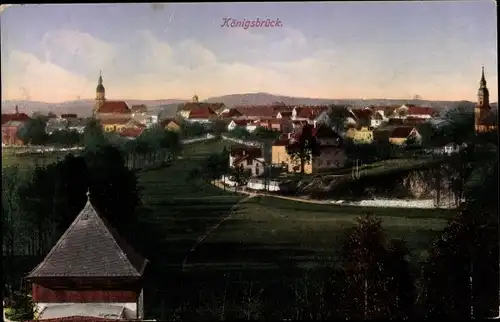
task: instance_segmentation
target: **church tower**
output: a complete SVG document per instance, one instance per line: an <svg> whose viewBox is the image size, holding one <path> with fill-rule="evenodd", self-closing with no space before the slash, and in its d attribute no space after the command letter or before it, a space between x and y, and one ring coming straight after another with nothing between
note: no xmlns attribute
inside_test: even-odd
<svg viewBox="0 0 500 322"><path fill-rule="evenodd" d="M482 73L480 81L480 86L478 90L477 99L477 103L475 109L475 125L476 131L481 131L481 125L483 116L489 112L491 108L489 102L489 92L486 83L484 72L484 65L482 68Z"/></svg>
<svg viewBox="0 0 500 322"><path fill-rule="evenodd" d="M98 81L98 85L96 89L96 93L95 104L93 113L96 115L99 109L104 103L106 99L105 98L105 89L103 85L102 73L100 71L100 75Z"/></svg>

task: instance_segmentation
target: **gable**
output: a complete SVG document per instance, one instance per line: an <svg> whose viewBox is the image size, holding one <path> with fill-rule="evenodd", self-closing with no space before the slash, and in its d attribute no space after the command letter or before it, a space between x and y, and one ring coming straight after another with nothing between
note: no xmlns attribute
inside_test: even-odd
<svg viewBox="0 0 500 322"><path fill-rule="evenodd" d="M141 277L147 261L136 253L124 242L113 228L99 215L88 200L87 204L44 259L27 277L27 279L41 277Z"/></svg>

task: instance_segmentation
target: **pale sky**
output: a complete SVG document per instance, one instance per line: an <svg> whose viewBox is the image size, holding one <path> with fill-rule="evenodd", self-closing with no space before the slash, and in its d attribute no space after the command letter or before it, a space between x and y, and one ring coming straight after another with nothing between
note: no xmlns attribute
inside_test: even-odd
<svg viewBox="0 0 500 322"><path fill-rule="evenodd" d="M475 100L482 66L484 65L492 103L498 100L496 8L493 0L449 2L422 1L388 2L272 3L124 4L56 5L29 5L9 7L1 13L1 47L2 99L25 99L49 102L94 98L99 71L102 70L107 99L188 99L196 94L202 100L212 96L254 92L263 92L291 96L344 99L351 98L379 98L410 99L417 94L428 100ZM271 28L241 28L221 27L224 18L247 19L279 18L283 26Z"/></svg>

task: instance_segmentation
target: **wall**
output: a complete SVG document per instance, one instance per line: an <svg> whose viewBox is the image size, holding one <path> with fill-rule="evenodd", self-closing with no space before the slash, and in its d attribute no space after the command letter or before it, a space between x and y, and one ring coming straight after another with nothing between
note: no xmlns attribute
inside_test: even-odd
<svg viewBox="0 0 500 322"><path fill-rule="evenodd" d="M406 142L406 138L389 138L389 142L392 144L401 145L405 143Z"/></svg>
<svg viewBox="0 0 500 322"><path fill-rule="evenodd" d="M319 170L325 169L329 169L344 168L346 160L346 155L344 149L330 148L324 148L321 152L320 156L313 158L312 163L312 170L315 172Z"/></svg>
<svg viewBox="0 0 500 322"><path fill-rule="evenodd" d="M138 292L131 290L99 290L85 289L77 290L55 289L51 289L35 283L32 284L32 298L34 302L39 303L136 303L138 298Z"/></svg>

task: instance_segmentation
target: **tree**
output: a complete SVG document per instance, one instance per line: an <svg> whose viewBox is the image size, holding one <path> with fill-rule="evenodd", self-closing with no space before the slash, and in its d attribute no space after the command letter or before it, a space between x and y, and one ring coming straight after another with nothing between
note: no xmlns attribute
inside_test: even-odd
<svg viewBox="0 0 500 322"><path fill-rule="evenodd" d="M390 310L391 317L400 320L412 318L414 313L414 305L416 298L416 289L411 271L410 264L408 259L410 252L404 240L402 239L392 239L389 243L388 248L387 275L389 279L388 288L388 293L392 295L393 299L393 304Z"/></svg>
<svg viewBox="0 0 500 322"><path fill-rule="evenodd" d="M181 130L180 132L182 137L185 138L199 137L207 133L207 130L204 125L197 122L187 122L185 121L181 123Z"/></svg>
<svg viewBox="0 0 500 322"><path fill-rule="evenodd" d="M86 150L83 155L87 165L89 175L90 197L97 210L101 213L119 230L126 232L133 230L137 220L136 208L140 205L140 192L135 171L129 170L125 165L121 152L112 146L106 145L97 150Z"/></svg>
<svg viewBox="0 0 500 322"><path fill-rule="evenodd" d="M473 145L474 157L462 160L466 164L473 160L471 174L465 185L464 194L466 202L461 205L460 211L456 218L450 222L441 235L433 244L429 252L430 256L424 267L424 279L425 291L424 302L425 314L429 317L458 318L486 318L498 315L498 281L499 277L498 256L498 210L497 206L498 186L498 148L494 146L483 145L478 142Z"/></svg>
<svg viewBox="0 0 500 322"><path fill-rule="evenodd" d="M406 271L406 279L396 275L404 272L406 268L396 265L396 263L408 265L401 257L405 250L400 247L395 247L398 243L394 242L388 247L385 234L381 226L382 222L370 214L357 218L357 225L347 232L342 244L341 259L342 265L347 281L346 300L345 307L348 317L358 319L367 319L396 316L390 311L395 309L396 315L407 310L406 305L408 301L402 300L411 280Z"/></svg>
<svg viewBox="0 0 500 322"><path fill-rule="evenodd" d="M227 130L228 122L224 120L216 120L211 123L211 125L210 130L212 134L219 135L224 133L228 131Z"/></svg>
<svg viewBox="0 0 500 322"><path fill-rule="evenodd" d="M256 139L259 140L269 140L273 141L278 139L282 132L270 129L269 129L262 127L258 127L251 133L251 137Z"/></svg>
<svg viewBox="0 0 500 322"><path fill-rule="evenodd" d="M249 138L251 134L250 133L246 128L240 127L238 126L229 132L229 134L233 137L244 140Z"/></svg>
<svg viewBox="0 0 500 322"><path fill-rule="evenodd" d="M45 129L46 123L42 120L38 118L34 118L27 121L23 124L17 133L17 137L26 144L41 145L45 143L47 138L47 133L46 135Z"/></svg>
<svg viewBox="0 0 500 322"><path fill-rule="evenodd" d="M104 132L100 123L98 119L92 118L87 124L84 130L83 138L84 146L90 149L95 149L105 144L106 142Z"/></svg>
<svg viewBox="0 0 500 322"><path fill-rule="evenodd" d="M337 132L342 132L346 129L344 127L347 117L347 110L343 107L341 108L333 106L331 106L329 111L328 114L328 121L329 125L333 127Z"/></svg>
<svg viewBox="0 0 500 322"><path fill-rule="evenodd" d="M289 141L291 142L286 146L286 152L294 162L300 162L300 172L302 176L304 173L305 164L311 162L313 157L320 155L320 148L319 143L316 138L313 134L313 127L309 125L304 125L298 136Z"/></svg>

